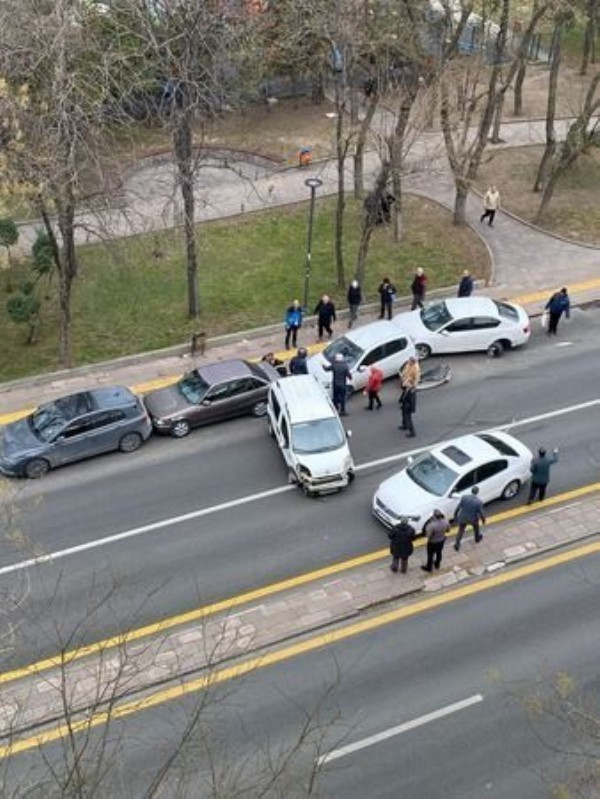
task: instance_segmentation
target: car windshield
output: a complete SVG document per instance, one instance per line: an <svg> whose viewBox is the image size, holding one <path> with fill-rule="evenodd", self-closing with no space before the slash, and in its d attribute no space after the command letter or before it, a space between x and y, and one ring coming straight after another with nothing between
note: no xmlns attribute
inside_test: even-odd
<svg viewBox="0 0 600 799"><path fill-rule="evenodd" d="M48 442L54 439L57 434L64 428L68 420L63 413L57 403L51 403L42 406L33 413L29 419L29 425L31 430L37 438L44 442Z"/></svg>
<svg viewBox="0 0 600 799"><path fill-rule="evenodd" d="M325 452L337 449L344 444L344 434L343 429L338 419L332 418L291 425L293 449L298 453L316 453Z"/></svg>
<svg viewBox="0 0 600 799"><path fill-rule="evenodd" d="M209 388L209 384L201 377L197 371L192 371L185 375L183 379L177 384L178 390L188 403L193 404L199 404Z"/></svg>
<svg viewBox="0 0 600 799"><path fill-rule="evenodd" d="M435 331L452 320L452 317L445 302L437 302L421 310L420 315L421 320L424 326L431 331Z"/></svg>
<svg viewBox="0 0 600 799"><path fill-rule="evenodd" d="M419 486L425 490L437 496L445 496L453 484L458 475L436 458L433 454L429 453L420 458L406 470L409 477Z"/></svg>
<svg viewBox="0 0 600 799"><path fill-rule="evenodd" d="M493 300L494 303L497 309L499 316L503 318L514 322L518 322L519 318L519 314L516 308L513 306L504 302Z"/></svg>
<svg viewBox="0 0 600 799"><path fill-rule="evenodd" d="M352 368L363 354L364 351L353 342L344 336L329 344L322 354L329 363L333 362L335 355L339 353L343 355L348 367Z"/></svg>

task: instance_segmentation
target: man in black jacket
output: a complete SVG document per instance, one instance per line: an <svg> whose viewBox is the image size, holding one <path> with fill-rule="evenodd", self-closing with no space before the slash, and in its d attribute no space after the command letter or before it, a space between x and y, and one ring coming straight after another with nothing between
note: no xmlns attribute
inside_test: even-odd
<svg viewBox="0 0 600 799"><path fill-rule="evenodd" d="M416 530L410 525L407 517L401 517L398 524L392 528L388 534L390 541L390 552L392 559L390 566L391 571L403 574L407 573L408 560L413 553L414 549L413 543L416 537Z"/></svg>
<svg viewBox="0 0 600 799"><path fill-rule="evenodd" d="M529 495L527 504L531 504L537 495L540 501L544 500L547 487L549 480L551 466L557 462L559 453L558 449L554 449L552 455L548 456L544 448L538 449L538 456L532 460L531 467L531 481Z"/></svg>
<svg viewBox="0 0 600 799"><path fill-rule="evenodd" d="M342 353L337 352L332 363L323 366L324 371L332 371L332 397L333 403L338 411L340 416L346 416L346 400L348 389L348 384L351 380L351 373Z"/></svg>

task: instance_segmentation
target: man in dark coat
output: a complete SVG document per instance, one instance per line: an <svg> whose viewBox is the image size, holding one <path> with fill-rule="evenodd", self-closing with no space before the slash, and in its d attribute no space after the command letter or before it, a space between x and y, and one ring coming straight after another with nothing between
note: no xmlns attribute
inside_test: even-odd
<svg viewBox="0 0 600 799"><path fill-rule="evenodd" d="M362 302L362 291L358 280L354 279L350 284L347 294L347 298L349 310L349 319L348 326L350 329L358 317L359 307Z"/></svg>
<svg viewBox="0 0 600 799"><path fill-rule="evenodd" d="M405 387L402 391L399 402L401 409L401 424L398 428L406 431L406 437L415 437L416 433L414 428L413 415L416 410L416 389Z"/></svg>
<svg viewBox="0 0 600 799"><path fill-rule="evenodd" d="M410 525L407 517L402 517L397 525L392 528L388 534L390 541L390 552L392 559L390 566L391 571L396 572L403 574L407 573L408 560L413 553L414 549L413 543L416 537L416 530Z"/></svg>
<svg viewBox="0 0 600 799"><path fill-rule="evenodd" d="M475 543L479 543L484 536L480 533L480 521L485 524L486 519L484 513L482 500L478 496L479 490L479 486L473 486L470 494L466 494L462 496L458 505L456 513L456 520L458 524L458 529L454 548L458 553L461 543L467 525L471 525L473 529Z"/></svg>
<svg viewBox="0 0 600 799"><path fill-rule="evenodd" d="M450 524L442 512L436 509L433 514L433 518L429 520L425 526L425 532L427 539L427 563L420 568L427 572L431 572L435 565L436 570L440 570L443 550L447 535L450 529Z"/></svg>
<svg viewBox="0 0 600 799"><path fill-rule="evenodd" d="M346 415L346 401L348 389L348 384L351 380L351 373L342 353L337 352L332 363L323 366L324 371L332 371L332 400L341 417Z"/></svg>
<svg viewBox="0 0 600 799"><path fill-rule="evenodd" d="M418 308L423 308L426 293L427 277L425 274L423 269L419 267L416 271L411 285L412 301L411 310L415 310Z"/></svg>
<svg viewBox="0 0 600 799"><path fill-rule="evenodd" d="M569 319L570 313L570 299L568 293L567 288L563 287L560 291L553 294L545 305L545 309L549 314L547 333L549 335L556 335L559 321L564 312L565 318Z"/></svg>
<svg viewBox="0 0 600 799"><path fill-rule="evenodd" d="M471 296L473 290L474 284L473 278L470 274L469 270L464 270L464 271L458 286L457 297L467 297Z"/></svg>
<svg viewBox="0 0 600 799"><path fill-rule="evenodd" d="M323 337L323 332L326 330L330 339L333 333L332 324L336 319L336 311L334 303L328 295L324 295L317 304L314 311L318 318L318 337L320 342Z"/></svg>
<svg viewBox="0 0 600 799"><path fill-rule="evenodd" d="M290 375L308 374L307 355L307 350L301 346L298 350L295 356L290 360L289 367Z"/></svg>
<svg viewBox="0 0 600 799"><path fill-rule="evenodd" d="M558 449L554 449L552 455L548 456L544 448L538 449L538 456L532 460L531 467L531 481L529 495L527 504L531 504L537 495L540 501L544 500L549 479L551 466L558 461L559 452Z"/></svg>
<svg viewBox="0 0 600 799"><path fill-rule="evenodd" d="M394 286L390 281L388 277L384 277L378 289L378 293L380 294L380 319L387 317L387 319L392 319L392 312L393 302L396 294L396 290Z"/></svg>

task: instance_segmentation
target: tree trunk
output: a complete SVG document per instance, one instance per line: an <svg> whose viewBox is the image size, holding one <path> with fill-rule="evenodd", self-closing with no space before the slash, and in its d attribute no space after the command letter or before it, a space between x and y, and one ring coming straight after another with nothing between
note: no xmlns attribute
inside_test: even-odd
<svg viewBox="0 0 600 799"><path fill-rule="evenodd" d="M188 316L193 319L198 317L200 309L198 287L198 272L195 221L194 172L194 159L192 137L191 115L189 111L185 111L178 116L176 126L173 131L173 145L178 173L178 180L183 206L183 223L186 246L186 258L188 309Z"/></svg>
<svg viewBox="0 0 600 799"><path fill-rule="evenodd" d="M379 94L375 90L367 99L367 106L365 116L359 127L356 144L355 152L353 157L354 165L354 195L357 200L363 200L365 191L364 188L364 153L366 146L367 138L377 107L379 100Z"/></svg>
<svg viewBox="0 0 600 799"><path fill-rule="evenodd" d="M523 87L525 76L526 76L527 62L524 60L521 64L517 72L514 88L514 99L513 112L514 116L522 116L523 112Z"/></svg>
<svg viewBox="0 0 600 799"><path fill-rule="evenodd" d="M357 258L356 273L356 278L361 285L364 283L366 264L370 240L374 229L370 224L364 224L363 225Z"/></svg>
<svg viewBox="0 0 600 799"><path fill-rule="evenodd" d="M455 177L455 186L456 190L454 204L453 221L454 225L461 226L466 224L466 204L471 181L465 181Z"/></svg>
<svg viewBox="0 0 600 799"><path fill-rule="evenodd" d="M553 33L552 59L550 67L546 119L546 146L538 170L533 188L533 192L540 192L544 187L554 159L556 150L556 142L555 121L557 97L558 76L561 59L561 47L564 22L562 17L556 20Z"/></svg>
<svg viewBox="0 0 600 799"><path fill-rule="evenodd" d="M490 139L490 143L497 144L502 143L502 140L500 136L500 131L502 120L505 96L505 92L500 92L497 100L494 117L492 132Z"/></svg>

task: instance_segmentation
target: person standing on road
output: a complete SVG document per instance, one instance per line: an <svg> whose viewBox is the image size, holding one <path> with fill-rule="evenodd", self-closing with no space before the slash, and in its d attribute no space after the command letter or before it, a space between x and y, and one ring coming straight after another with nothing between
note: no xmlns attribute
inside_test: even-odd
<svg viewBox="0 0 600 799"><path fill-rule="evenodd" d="M380 319L387 318L389 321L392 317L392 312L393 304L396 294L396 288L390 281L388 277L384 277L378 289L380 296Z"/></svg>
<svg viewBox="0 0 600 799"><path fill-rule="evenodd" d="M403 366L399 373L401 385L401 393L399 401L402 418L398 429L405 430L407 437L415 437L416 433L413 421L413 415L416 411L416 397L417 387L421 377L421 372L419 364L416 358L411 356Z"/></svg>
<svg viewBox="0 0 600 799"><path fill-rule="evenodd" d="M291 305L286 310L284 320L284 324L286 333L285 340L285 348L287 351L290 347L290 340L294 349L297 345L297 333L302 324L302 310L299 302L296 298Z"/></svg>
<svg viewBox="0 0 600 799"><path fill-rule="evenodd" d="M531 473L531 481L529 495L527 505L532 504L537 495L540 502L544 500L548 483L549 482L551 466L558 461L559 451L556 447L549 457L543 447L538 450L538 456L532 460L530 469Z"/></svg>
<svg viewBox="0 0 600 799"><path fill-rule="evenodd" d="M429 520L425 526L425 532L427 539L427 560L426 565L422 565L422 569L427 572L431 572L434 567L439 571L441 564L443 550L450 527L449 522L441 511L436 509L433 514L433 518Z"/></svg>
<svg viewBox="0 0 600 799"><path fill-rule="evenodd" d="M362 291L358 280L354 279L350 284L348 289L347 298L349 310L349 315L348 328L351 328L353 324L358 318L359 308L362 302Z"/></svg>
<svg viewBox="0 0 600 799"><path fill-rule="evenodd" d="M390 566L391 571L406 574L408 565L408 560L414 551L414 547L413 543L416 537L416 530L410 525L407 517L401 517L398 524L391 529L388 534L390 541L390 552L392 559Z"/></svg>
<svg viewBox="0 0 600 799"><path fill-rule="evenodd" d="M381 389L384 377L383 371L374 363L370 368L367 382L364 393L368 398L367 410L373 410L374 404L378 410L383 406L379 396L379 392Z"/></svg>
<svg viewBox="0 0 600 799"><path fill-rule="evenodd" d="M289 367L290 375L308 374L309 372L307 362L307 350L302 347L297 350L296 355L290 360Z"/></svg>
<svg viewBox="0 0 600 799"><path fill-rule="evenodd" d="M418 308L423 308L426 292L427 277L423 269L419 267L416 271L411 285L412 301L411 310L415 310Z"/></svg>
<svg viewBox="0 0 600 799"><path fill-rule="evenodd" d="M458 286L457 295L459 297L470 297L472 293L474 285L474 281L468 269L464 271Z"/></svg>
<svg viewBox="0 0 600 799"><path fill-rule="evenodd" d="M324 371L332 371L332 397L333 403L340 416L346 416L346 401L348 390L348 385L351 380L351 373L342 353L335 353L333 362L323 366Z"/></svg>
<svg viewBox="0 0 600 799"><path fill-rule="evenodd" d="M564 287L559 291L554 293L549 299L545 306L545 310L549 313L547 335L556 335L559 321L563 313L567 319L570 317L570 300L567 289L568 288Z"/></svg>
<svg viewBox="0 0 600 799"><path fill-rule="evenodd" d="M456 513L456 518L458 525L458 530L454 547L457 552L460 551L461 543L467 525L471 525L473 529L475 543L479 543L484 537L480 532L480 520L484 525L486 521L484 513L484 508L483 503L478 495L479 491L478 486L473 486L470 494L463 495L459 502Z"/></svg>
<svg viewBox="0 0 600 799"><path fill-rule="evenodd" d="M492 184L487 190L484 196L484 211L480 218L481 223L487 218L489 226L493 226L495 215L500 203L500 194L495 185Z"/></svg>
<svg viewBox="0 0 600 799"><path fill-rule="evenodd" d="M333 333L332 326L332 322L336 321L336 311L334 303L329 296L324 294L317 304L314 311L318 318L318 340L322 341L324 331L327 331L328 337L331 338Z"/></svg>

